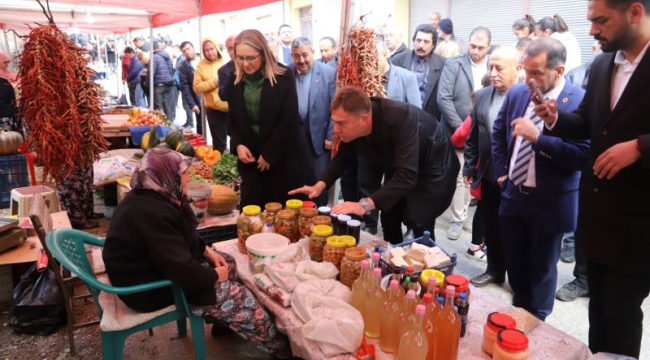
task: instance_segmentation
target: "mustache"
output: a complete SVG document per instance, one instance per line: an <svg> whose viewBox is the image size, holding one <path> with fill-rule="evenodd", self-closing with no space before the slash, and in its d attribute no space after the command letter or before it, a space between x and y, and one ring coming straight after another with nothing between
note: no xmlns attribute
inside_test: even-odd
<svg viewBox="0 0 650 360"><path fill-rule="evenodd" d="M593 38L598 41L607 41L607 39L599 35L594 35Z"/></svg>

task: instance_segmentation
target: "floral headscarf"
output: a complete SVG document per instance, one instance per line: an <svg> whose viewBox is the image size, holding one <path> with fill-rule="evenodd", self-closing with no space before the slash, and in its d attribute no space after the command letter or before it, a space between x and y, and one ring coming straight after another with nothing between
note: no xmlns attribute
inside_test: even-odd
<svg viewBox="0 0 650 360"><path fill-rule="evenodd" d="M0 78L4 78L10 82L15 82L17 78L17 74L13 71L9 69L10 68L4 69L0 68ZM10 56L4 53L0 52L0 63L4 63L12 60Z"/></svg>
<svg viewBox="0 0 650 360"><path fill-rule="evenodd" d="M162 148L154 148L147 151L131 179L130 186L134 189L148 189L153 190L167 199L173 204L181 209L187 222L196 227L197 221L186 196L184 196L182 191L181 176L191 166L191 160L179 153L170 149Z"/></svg>

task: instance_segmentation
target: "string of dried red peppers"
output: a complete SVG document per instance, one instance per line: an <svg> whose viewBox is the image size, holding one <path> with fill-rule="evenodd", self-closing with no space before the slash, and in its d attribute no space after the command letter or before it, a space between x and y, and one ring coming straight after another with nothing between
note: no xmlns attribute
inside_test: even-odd
<svg viewBox="0 0 650 360"><path fill-rule="evenodd" d="M43 182L50 175L57 182L70 175L77 166L93 162L99 159L99 154L107 150L108 144L102 134L100 99L98 91L99 85L90 80L91 73L83 56L84 50L72 42L68 36L58 29L51 16L43 9L50 22L33 29L25 36L21 36L25 41L24 52L20 55L19 74L22 103L22 114L30 135L26 140L28 149L37 153L43 164Z"/></svg>
<svg viewBox="0 0 650 360"><path fill-rule="evenodd" d="M348 34L347 43L340 53L338 66L336 84L339 89L345 86L354 86L364 90L369 96L382 97L386 97L385 90L381 82L381 75L379 69L377 48L373 30L365 27L361 24L353 27ZM337 154L341 141L340 137L334 134L332 148L332 157Z"/></svg>

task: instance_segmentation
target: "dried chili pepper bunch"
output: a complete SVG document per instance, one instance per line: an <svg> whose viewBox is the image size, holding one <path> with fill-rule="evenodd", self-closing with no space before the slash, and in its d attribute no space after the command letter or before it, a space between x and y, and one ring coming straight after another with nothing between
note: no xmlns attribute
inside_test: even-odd
<svg viewBox="0 0 650 360"><path fill-rule="evenodd" d="M93 162L99 159L99 154L107 150L108 144L102 134L100 99L98 91L99 86L90 80L91 72L83 55L85 50L79 47L56 26L49 11L49 3L47 11L39 1L49 22L31 30L29 34L21 37L25 40L24 52L20 55L19 70L20 88L22 92L24 121L30 133L26 141L28 149L37 153L43 164L43 182L49 175L57 182L70 175L77 166Z"/></svg>

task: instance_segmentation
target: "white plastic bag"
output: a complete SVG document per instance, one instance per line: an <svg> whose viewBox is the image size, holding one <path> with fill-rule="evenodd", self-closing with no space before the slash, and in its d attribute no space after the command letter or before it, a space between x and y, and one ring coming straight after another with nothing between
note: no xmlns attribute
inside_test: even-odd
<svg viewBox="0 0 650 360"><path fill-rule="evenodd" d="M301 283L296 287L292 297L292 308L299 318L304 322L303 331L305 337L316 342L325 356L330 357L349 352L354 352L361 345L364 323L361 314L349 304L351 292L347 287L334 280L312 280Z"/></svg>
<svg viewBox="0 0 650 360"><path fill-rule="evenodd" d="M317 262L310 260L303 260L297 264L295 273L297 278L301 281L304 281L320 279L322 280L329 279L335 279L339 272L335 265L329 262Z"/></svg>
<svg viewBox="0 0 650 360"><path fill-rule="evenodd" d="M273 262L272 264L266 265L264 269L264 273L268 276L273 283L282 289L288 292L293 292L295 288L301 281L295 276L296 268L296 264L290 263L277 263Z"/></svg>
<svg viewBox="0 0 650 360"><path fill-rule="evenodd" d="M131 166L127 164L128 159L118 155L101 159L93 164L94 177L93 182L94 185L99 185L107 182L114 181L120 178L132 176L135 169Z"/></svg>

